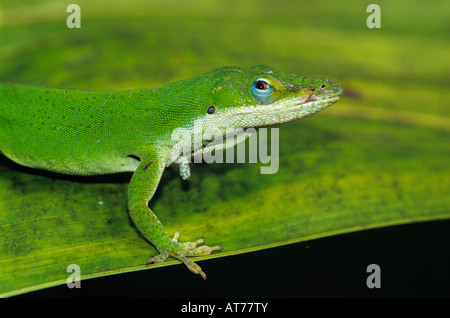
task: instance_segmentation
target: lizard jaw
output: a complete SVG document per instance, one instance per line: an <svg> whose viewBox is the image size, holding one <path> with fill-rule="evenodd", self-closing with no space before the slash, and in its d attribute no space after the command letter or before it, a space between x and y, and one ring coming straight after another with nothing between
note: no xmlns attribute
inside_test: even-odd
<svg viewBox="0 0 450 318"><path fill-rule="evenodd" d="M309 116L322 110L333 104L339 100L339 96L335 96L320 99L309 96L305 100L300 101L292 99L278 102L272 105L254 106L240 108L238 113L231 114L231 117L236 124L242 128L251 127L255 127L273 125L287 122Z"/></svg>

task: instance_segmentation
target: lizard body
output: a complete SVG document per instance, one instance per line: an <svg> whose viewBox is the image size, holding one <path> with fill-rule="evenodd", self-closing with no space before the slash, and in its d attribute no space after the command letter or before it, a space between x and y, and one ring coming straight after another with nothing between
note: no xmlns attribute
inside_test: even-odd
<svg viewBox="0 0 450 318"><path fill-rule="evenodd" d="M178 243L178 231L172 240L148 205L156 190L165 167L174 162L180 163L182 178L189 177L189 167L181 150L200 132L193 128L197 122L201 124L201 133L208 132L211 136L226 135L229 130L266 126L286 122L314 114L336 102L343 90L332 81L279 72L267 66L258 66L246 69L231 67L221 68L202 75L156 88L114 92L101 92L0 83L0 153L24 166L75 175L95 175L129 171L133 173L128 190L128 206L130 215L139 230L159 251L161 255L151 258L148 262L161 262L171 255L185 263L192 272L206 276L199 266L187 257L207 255L216 250L221 250L219 246L210 247L205 245L197 247L203 240L187 243ZM191 154L224 146L207 147L203 143L200 150L193 148ZM173 132L181 127L183 134L174 141Z"/></svg>

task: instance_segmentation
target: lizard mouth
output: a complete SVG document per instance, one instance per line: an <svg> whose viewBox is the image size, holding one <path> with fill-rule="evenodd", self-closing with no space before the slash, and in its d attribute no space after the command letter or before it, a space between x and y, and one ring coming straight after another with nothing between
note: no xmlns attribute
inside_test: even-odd
<svg viewBox="0 0 450 318"><path fill-rule="evenodd" d="M339 100L339 96L334 96L336 97L322 98L309 97L302 101L289 105L284 105L284 107L278 107L272 111L268 113L274 116L291 114L291 115L288 121L305 117L312 115L324 109L333 104Z"/></svg>
<svg viewBox="0 0 450 318"><path fill-rule="evenodd" d="M236 124L241 123L239 126L250 127L265 126L283 123L291 121L312 115L326 108L339 100L339 95L335 95L330 97L322 98L310 95L309 96L299 101L298 99L291 99L277 102L271 105L260 105L243 109L241 108L239 112L231 115Z"/></svg>
<svg viewBox="0 0 450 318"><path fill-rule="evenodd" d="M297 106L308 103L308 102L312 102L317 100L318 99L314 96L312 95L314 94L310 94L305 100L298 103Z"/></svg>
<svg viewBox="0 0 450 318"><path fill-rule="evenodd" d="M292 110L302 106L318 106L322 105L321 109L325 108L339 100L339 96L337 96L326 98L317 98L313 96L308 96L306 99L296 103L292 105L288 105L288 106L280 110Z"/></svg>
<svg viewBox="0 0 450 318"><path fill-rule="evenodd" d="M327 98L318 98L314 96L310 95L308 97L300 101L296 100L288 100L275 103L271 105L256 106L256 108L242 110L238 113L234 113L233 116L242 116L254 114L265 114L267 115L281 113L286 113L298 110L305 109L305 112L310 111L311 115L316 112L314 109L320 110L325 108L338 101L340 96L335 96Z"/></svg>

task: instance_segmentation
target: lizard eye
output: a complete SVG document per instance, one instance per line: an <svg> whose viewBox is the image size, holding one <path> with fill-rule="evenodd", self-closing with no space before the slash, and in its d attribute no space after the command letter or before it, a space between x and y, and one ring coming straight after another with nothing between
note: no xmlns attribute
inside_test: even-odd
<svg viewBox="0 0 450 318"><path fill-rule="evenodd" d="M260 80L255 83L255 88L258 90L267 90L270 86L267 82Z"/></svg>
<svg viewBox="0 0 450 318"><path fill-rule="evenodd" d="M251 87L251 93L253 97L263 104L273 102L273 98L272 93L273 88L269 81L265 79L258 79L253 82L253 83Z"/></svg>

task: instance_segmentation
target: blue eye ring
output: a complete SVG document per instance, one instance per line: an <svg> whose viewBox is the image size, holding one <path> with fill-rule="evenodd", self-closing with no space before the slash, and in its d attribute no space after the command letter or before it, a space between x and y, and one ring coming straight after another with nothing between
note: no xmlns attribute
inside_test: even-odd
<svg viewBox="0 0 450 318"><path fill-rule="evenodd" d="M273 88L271 84L268 80L261 78L259 78L255 80L251 86L251 93L254 98L259 101L259 102L264 104L273 102L274 98L272 94Z"/></svg>

